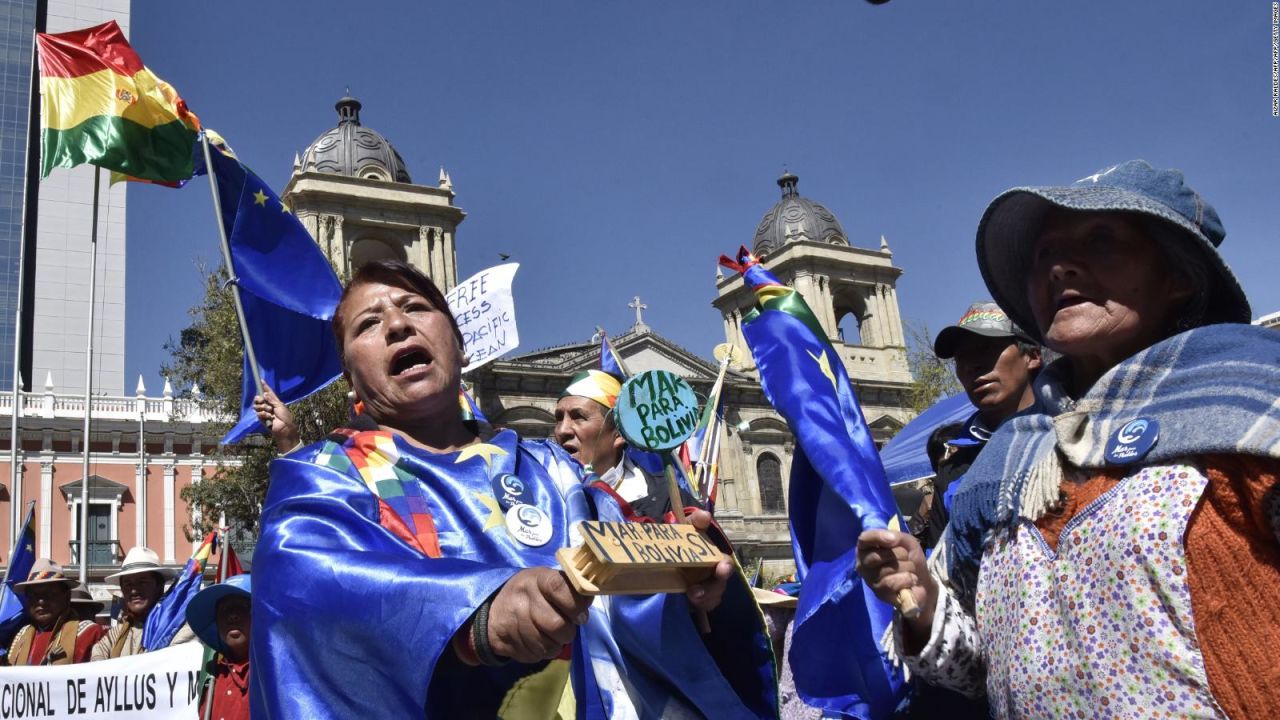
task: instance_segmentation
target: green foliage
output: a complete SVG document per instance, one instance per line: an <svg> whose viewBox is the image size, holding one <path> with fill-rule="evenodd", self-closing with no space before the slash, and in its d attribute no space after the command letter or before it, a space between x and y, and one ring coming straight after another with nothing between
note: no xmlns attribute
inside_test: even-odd
<svg viewBox="0 0 1280 720"><path fill-rule="evenodd" d="M206 293L200 302L189 310L191 324L164 345L171 359L163 367L164 374L180 387L200 386L205 411L227 420L210 429L210 434L222 435L233 426L239 415L241 386L243 344L230 289L224 286L226 274L221 268L213 270L200 266ZM191 508L200 510L201 522L191 522L188 529L194 537L213 529L224 513L230 526L256 535L259 515L268 484L268 463L278 455L275 446L268 438L256 436L241 445L220 447L211 455L217 464L215 473L201 482L184 488L181 495ZM345 383L338 382L311 396L290 406L303 444L314 442L347 421L348 408Z"/></svg>
<svg viewBox="0 0 1280 720"><path fill-rule="evenodd" d="M908 335L908 350L907 355L908 365L914 379L913 385L908 392L907 400L912 411L917 414L928 408L941 399L962 391L954 370L954 360L940 360L933 352L933 335L926 324L908 323L906 328Z"/></svg>

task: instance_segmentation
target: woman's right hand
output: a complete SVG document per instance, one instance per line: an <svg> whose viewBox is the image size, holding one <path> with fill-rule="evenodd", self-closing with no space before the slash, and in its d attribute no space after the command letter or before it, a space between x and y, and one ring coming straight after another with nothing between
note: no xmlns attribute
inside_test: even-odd
<svg viewBox="0 0 1280 720"><path fill-rule="evenodd" d="M561 572L550 568L538 567L519 571L501 587L491 603L488 622L488 638L491 649L497 655L522 663L531 663L554 658L562 652L564 646L572 642L578 626L586 624L588 608L594 598L577 594Z"/></svg>
<svg viewBox="0 0 1280 720"><path fill-rule="evenodd" d="M862 533L858 540L857 571L880 600L896 607L898 594L905 589L910 591L922 612L915 618L902 617L902 621L908 631L907 644L917 650L927 642L932 625L933 612L937 600L938 586L928 572L925 555L918 541L910 534L888 530L869 530Z"/></svg>
<svg viewBox="0 0 1280 720"><path fill-rule="evenodd" d="M253 408L257 417L271 435L280 453L287 453L299 446L300 442L298 431L291 412L285 403L281 401L266 382L262 380L260 393L253 398Z"/></svg>

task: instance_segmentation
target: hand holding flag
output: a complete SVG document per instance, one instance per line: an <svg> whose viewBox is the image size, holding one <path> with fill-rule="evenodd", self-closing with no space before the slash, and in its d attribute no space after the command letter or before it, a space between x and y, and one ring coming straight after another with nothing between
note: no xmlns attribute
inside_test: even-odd
<svg viewBox="0 0 1280 720"><path fill-rule="evenodd" d="M879 600L856 574L856 540L864 529L894 527L901 524L880 459L843 364L818 321L799 294L781 283L743 247L736 261L722 256L721 264L742 274L745 284L755 292L758 304L743 316L742 331L757 364L765 394L788 423L797 440L791 474L789 510L794 551L802 586L794 627L790 659L798 692L805 702L828 711L864 718L887 718L905 694L903 673L888 659L879 642L892 619L893 609Z"/></svg>
<svg viewBox="0 0 1280 720"><path fill-rule="evenodd" d="M229 151L216 147L216 140L210 135L209 167L211 180L215 186L230 268L243 310L243 333L247 336L240 420L223 439L224 443L238 442L252 432L266 432L253 409L253 399L260 391L254 376L259 376L285 404L297 401L325 387L342 373L330 323L342 290L330 263L299 221L269 187Z"/></svg>

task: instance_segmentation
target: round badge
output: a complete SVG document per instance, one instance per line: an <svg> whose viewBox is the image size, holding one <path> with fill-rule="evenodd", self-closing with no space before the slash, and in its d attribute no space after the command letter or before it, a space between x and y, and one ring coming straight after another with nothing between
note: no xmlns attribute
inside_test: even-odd
<svg viewBox="0 0 1280 720"><path fill-rule="evenodd" d="M539 547L546 544L552 538L553 532L550 518L544 511L533 505L519 504L510 508L506 514L506 524L509 534L523 544L533 547Z"/></svg>
<svg viewBox="0 0 1280 720"><path fill-rule="evenodd" d="M1159 433L1159 424L1154 418L1137 418L1127 423L1114 433L1107 443L1104 455L1106 462L1113 465L1122 465L1134 463L1145 457L1158 441Z"/></svg>
<svg viewBox="0 0 1280 720"><path fill-rule="evenodd" d="M521 479L514 475L503 473L492 479L493 492L503 511L505 511L518 504L532 504L534 499L531 491Z"/></svg>

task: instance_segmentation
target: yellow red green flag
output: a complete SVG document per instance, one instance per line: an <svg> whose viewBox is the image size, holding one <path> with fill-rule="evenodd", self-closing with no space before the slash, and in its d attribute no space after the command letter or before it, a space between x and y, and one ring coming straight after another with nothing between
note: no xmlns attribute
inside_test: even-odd
<svg viewBox="0 0 1280 720"><path fill-rule="evenodd" d="M191 177L193 170L192 149L201 124L175 90L145 67L114 20L98 26L60 34L37 34L41 77L43 176L47 176L53 167L71 167L87 163L137 178L157 182L177 182Z"/></svg>

